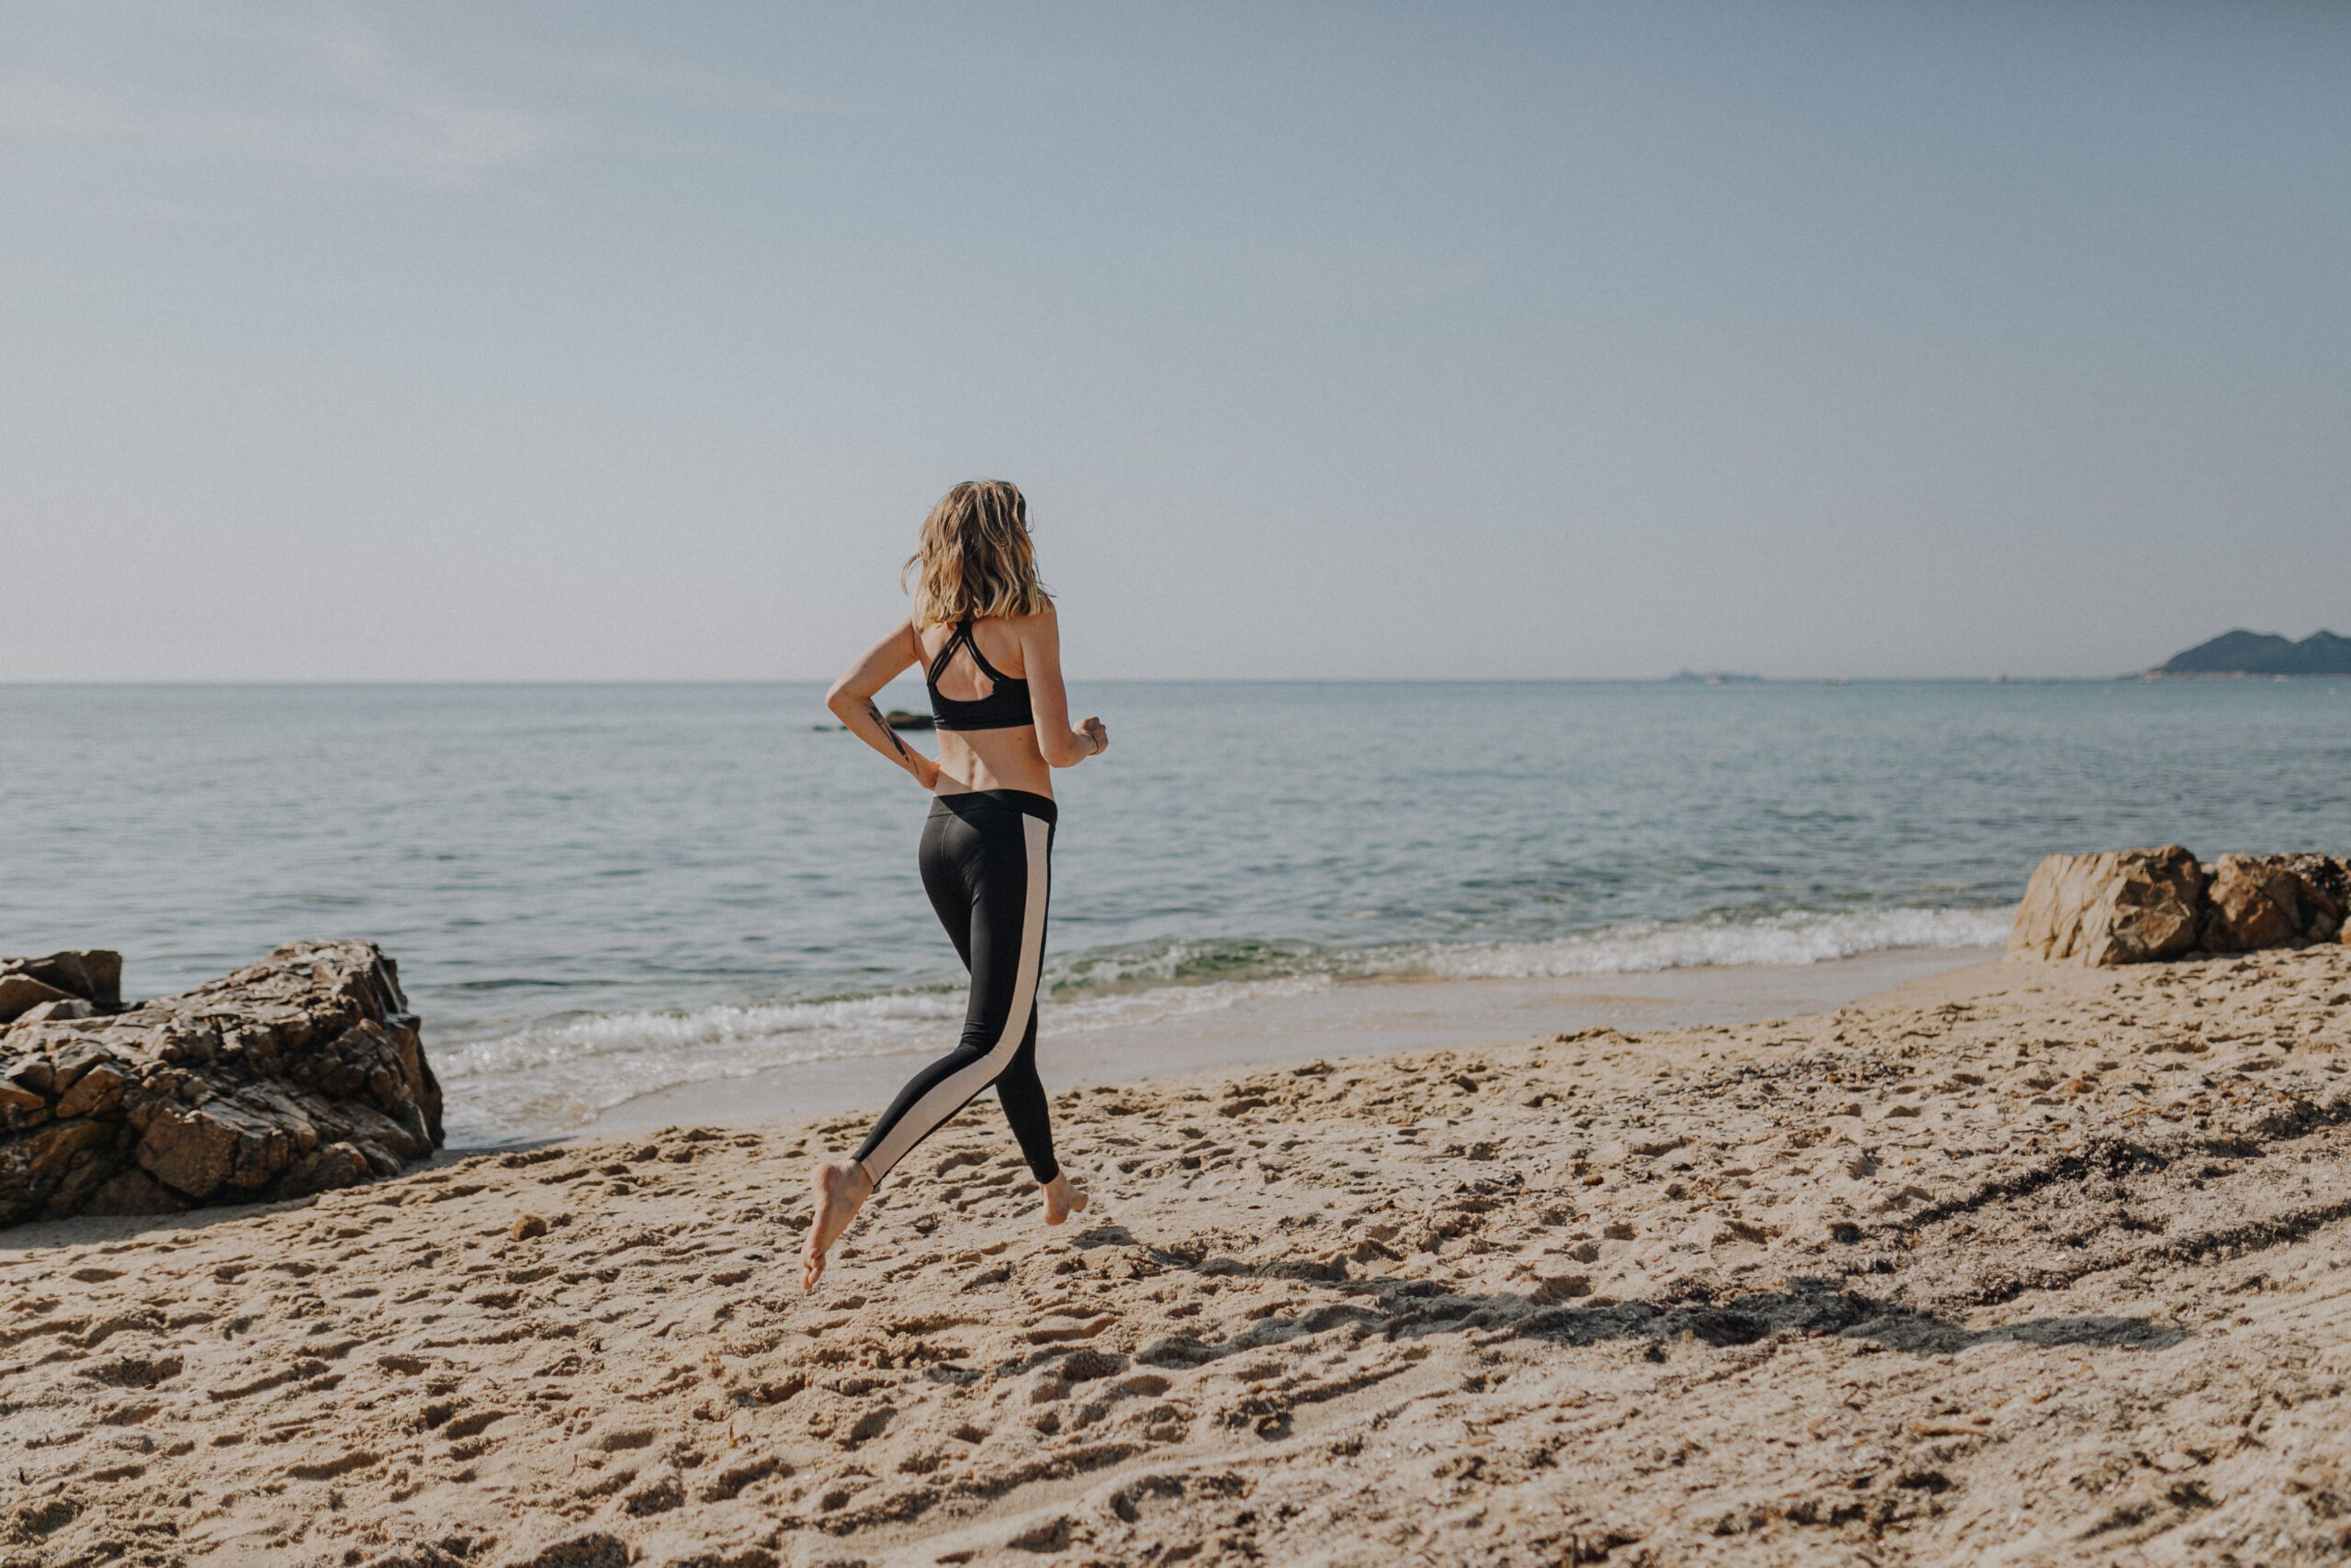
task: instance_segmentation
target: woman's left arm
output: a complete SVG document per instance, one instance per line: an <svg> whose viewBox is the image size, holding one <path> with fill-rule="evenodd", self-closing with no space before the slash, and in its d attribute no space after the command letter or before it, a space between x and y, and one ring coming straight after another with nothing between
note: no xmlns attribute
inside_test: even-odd
<svg viewBox="0 0 2351 1568"><path fill-rule="evenodd" d="M1070 726L1067 696L1061 673L1056 613L1050 604L1040 614L1023 618L1020 630L1025 678L1029 687L1034 723L1040 753L1050 766L1067 768L1107 748L1107 730L1099 717L1090 716L1075 730Z"/></svg>

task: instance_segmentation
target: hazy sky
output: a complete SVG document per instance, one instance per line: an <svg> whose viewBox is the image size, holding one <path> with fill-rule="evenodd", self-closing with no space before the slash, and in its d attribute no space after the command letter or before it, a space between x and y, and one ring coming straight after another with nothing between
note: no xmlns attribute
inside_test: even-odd
<svg viewBox="0 0 2351 1568"><path fill-rule="evenodd" d="M740 678L829 676L904 609L895 577L923 512L953 480L989 474L1024 485L1076 676L1655 676L1685 665L1793 674L2111 674L2229 627L2351 632L2351 5L2262 4L1182 5L11 4L0 26L0 679Z"/></svg>

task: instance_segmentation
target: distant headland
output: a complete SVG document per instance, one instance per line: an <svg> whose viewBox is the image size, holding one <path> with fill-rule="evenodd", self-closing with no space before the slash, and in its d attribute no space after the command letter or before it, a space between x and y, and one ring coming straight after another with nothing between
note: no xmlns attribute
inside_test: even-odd
<svg viewBox="0 0 2351 1568"><path fill-rule="evenodd" d="M2177 654L2142 677L2351 676L2351 640L2322 630L2299 642L2273 633L2260 633L2238 628Z"/></svg>

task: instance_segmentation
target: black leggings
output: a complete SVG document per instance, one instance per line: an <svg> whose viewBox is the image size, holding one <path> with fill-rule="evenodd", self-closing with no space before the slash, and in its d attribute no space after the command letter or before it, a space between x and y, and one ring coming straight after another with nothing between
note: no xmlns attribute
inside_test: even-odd
<svg viewBox="0 0 2351 1568"><path fill-rule="evenodd" d="M1049 798L1024 791L1000 789L937 796L923 832L918 861L925 890L972 977L967 1018L958 1047L915 1074L876 1124L855 1156L877 1187L902 1158L991 1083L1034 1176L1042 1184L1057 1175L1045 1092L1035 1066L1036 998L1045 937L1055 805Z"/></svg>

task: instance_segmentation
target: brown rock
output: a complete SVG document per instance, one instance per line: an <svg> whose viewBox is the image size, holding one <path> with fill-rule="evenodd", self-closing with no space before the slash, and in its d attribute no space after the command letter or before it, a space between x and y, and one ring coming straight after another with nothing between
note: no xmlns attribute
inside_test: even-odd
<svg viewBox="0 0 2351 1568"><path fill-rule="evenodd" d="M75 999L67 992L24 973L0 973L0 1023L12 1022L40 1005Z"/></svg>
<svg viewBox="0 0 2351 1568"><path fill-rule="evenodd" d="M5 1062L5 1081L18 1087L46 1095L53 1095L57 1091L53 1066L46 1055L32 1054L28 1040L26 1053L20 1058Z"/></svg>
<svg viewBox="0 0 2351 1568"><path fill-rule="evenodd" d="M2202 945L2213 951L2250 951L2279 946L2300 936L2302 924L2298 878L2274 856L2222 855L2210 869L2209 890L2210 911L2203 924Z"/></svg>
<svg viewBox="0 0 2351 1568"><path fill-rule="evenodd" d="M0 1037L0 1225L83 1211L155 1212L176 1204L296 1197L396 1173L441 1142L441 1096L391 961L370 943L294 944L216 982L95 1021L16 1023ZM38 988L57 975L109 996L120 968L63 963L90 955L57 955L47 960L10 960L6 979Z"/></svg>
<svg viewBox="0 0 2351 1568"><path fill-rule="evenodd" d="M89 1001L99 1011L112 1011L120 1006L120 984L122 961L119 953L106 950L61 951L46 956L0 959L0 974L20 974L67 995Z"/></svg>
<svg viewBox="0 0 2351 1568"><path fill-rule="evenodd" d="M2070 959L2095 967L2174 956L2196 946L2203 922L2204 873L2186 848L2172 844L2159 849L2047 856L2035 870L2016 915L2007 950L2010 958Z"/></svg>
<svg viewBox="0 0 2351 1568"><path fill-rule="evenodd" d="M85 1119L57 1123L30 1134L7 1151L13 1155L21 1155L27 1175L33 1178L59 1176L74 1155L112 1143L115 1128L102 1122Z"/></svg>
<svg viewBox="0 0 2351 1568"><path fill-rule="evenodd" d="M180 1212L190 1207L188 1200L170 1191L143 1170L134 1166L120 1171L96 1188L80 1213L103 1216L143 1216Z"/></svg>
<svg viewBox="0 0 2351 1568"><path fill-rule="evenodd" d="M165 1184L192 1197L207 1198L226 1186L248 1190L262 1188L292 1166L299 1153L297 1130L283 1118L231 1098L215 1098L194 1109L161 1106L136 1148L139 1163Z"/></svg>
<svg viewBox="0 0 2351 1568"><path fill-rule="evenodd" d="M98 1009L90 1003L78 998L68 998L37 1004L18 1017L18 1023L80 1020L97 1016Z"/></svg>
<svg viewBox="0 0 2351 1568"><path fill-rule="evenodd" d="M95 1124L108 1135L102 1140L92 1139L87 1146L76 1150L56 1176L43 1212L47 1218L65 1218L83 1212L95 1195L120 1168L120 1161L115 1157L116 1128L104 1124Z"/></svg>
<svg viewBox="0 0 2351 1568"><path fill-rule="evenodd" d="M2294 874L2304 915L2304 937L2314 941L2340 940L2351 924L2351 859L2305 853L2280 857L2282 863Z"/></svg>
<svg viewBox="0 0 2351 1568"><path fill-rule="evenodd" d="M68 1092L85 1072L100 1064L114 1061L111 1053L99 1041L76 1034L68 1034L64 1039L32 1042L47 1044L51 1071L51 1091L59 1094Z"/></svg>
<svg viewBox="0 0 2351 1568"><path fill-rule="evenodd" d="M2215 951L2247 951L2296 942L2338 940L2351 908L2351 862L2324 854L2223 855L2209 869L2210 910L2204 924L2203 945Z"/></svg>
<svg viewBox="0 0 2351 1568"><path fill-rule="evenodd" d="M380 1169L388 1165L392 1171L399 1169L402 1162L425 1156L434 1145L432 1139L419 1134L420 1131L392 1119L363 1100L352 1100L337 1104L332 1114L332 1124L340 1129L341 1136L360 1148Z"/></svg>
<svg viewBox="0 0 2351 1568"><path fill-rule="evenodd" d="M42 1095L12 1083L0 1082L0 1129L15 1131L31 1127L49 1119L48 1103Z"/></svg>
<svg viewBox="0 0 2351 1568"><path fill-rule="evenodd" d="M368 1159L352 1143L339 1141L319 1147L299 1160L287 1171L278 1186L281 1196L297 1197L358 1185L372 1178L376 1173Z"/></svg>
<svg viewBox="0 0 2351 1568"><path fill-rule="evenodd" d="M263 1120L290 1140L294 1156L308 1155L318 1145L321 1137L312 1114L331 1115L326 1104L308 1093L288 1090L274 1082L262 1082L238 1089L235 1097L240 1109Z"/></svg>
<svg viewBox="0 0 2351 1568"><path fill-rule="evenodd" d="M58 1101L55 1113L60 1118L101 1114L113 1109L120 1102L129 1080L118 1064L109 1061L93 1065L79 1076L73 1085Z"/></svg>
<svg viewBox="0 0 2351 1568"><path fill-rule="evenodd" d="M228 1119L166 1105L158 1108L136 1150L140 1165L178 1191L196 1198L207 1197L225 1184L235 1166L238 1130Z"/></svg>

